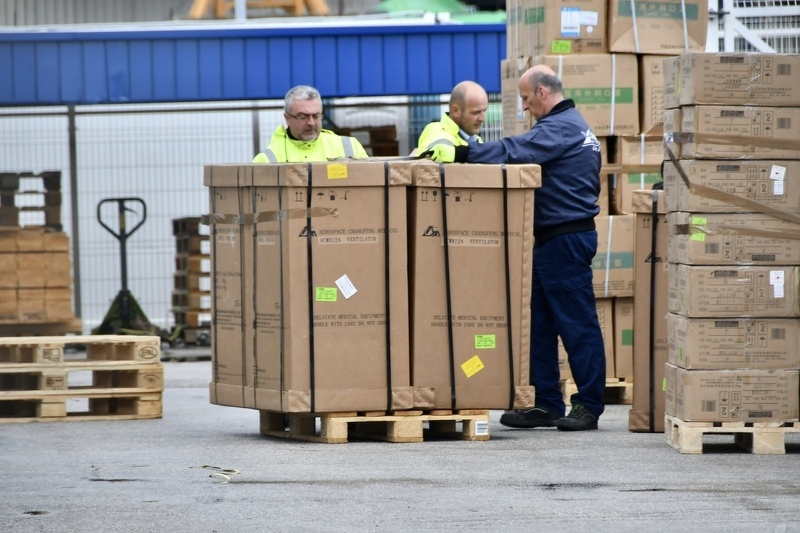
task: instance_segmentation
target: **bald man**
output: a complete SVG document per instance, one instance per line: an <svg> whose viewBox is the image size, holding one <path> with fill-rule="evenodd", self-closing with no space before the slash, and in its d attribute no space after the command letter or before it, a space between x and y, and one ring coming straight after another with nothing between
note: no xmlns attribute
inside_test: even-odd
<svg viewBox="0 0 800 533"><path fill-rule="evenodd" d="M537 65L525 72L519 80L519 92L524 106L537 121L531 130L524 134L482 144L470 144L453 148L434 147L432 158L440 162L539 164L542 169L542 187L536 190L534 206L534 249L531 344L531 382L535 389L534 408L507 412L501 416L501 424L515 428L556 427L560 430L571 431L597 429L598 420L604 410L605 368L604 342L598 319L592 283L592 261L597 249L597 236L594 219L599 212L600 173L601 159L599 142L571 99L564 99L561 80L545 65ZM559 335L563 342L578 391L571 396L571 412L565 417L566 408L559 384L558 349Z"/></svg>
<svg viewBox="0 0 800 533"><path fill-rule="evenodd" d="M460 146L465 145L469 142L483 142L478 134L486 118L486 112L488 108L488 96L485 90L477 83L470 81L462 81L454 87L451 93L448 107L449 111L443 113L440 120L432 122L426 126L419 138L417 149L411 154L415 154L431 150L435 145L442 144L453 146Z"/></svg>

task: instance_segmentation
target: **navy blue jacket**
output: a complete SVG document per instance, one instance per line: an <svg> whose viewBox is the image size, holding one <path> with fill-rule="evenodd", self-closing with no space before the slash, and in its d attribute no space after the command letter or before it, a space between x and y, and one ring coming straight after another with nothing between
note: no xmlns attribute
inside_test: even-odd
<svg viewBox="0 0 800 533"><path fill-rule="evenodd" d="M595 216L599 213L598 198L600 190L599 174L601 163L600 144L572 100L566 99L559 103L546 115L536 122L532 129L527 133L481 144L471 143L467 146L456 148L456 162L510 164L539 164L542 169L542 186L535 191L534 212L534 234L539 244L556 235L593 229Z"/></svg>

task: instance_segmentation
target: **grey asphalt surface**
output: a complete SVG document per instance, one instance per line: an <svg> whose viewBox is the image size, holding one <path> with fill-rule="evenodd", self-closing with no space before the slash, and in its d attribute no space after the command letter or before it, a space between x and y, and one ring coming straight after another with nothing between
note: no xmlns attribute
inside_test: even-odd
<svg viewBox="0 0 800 533"><path fill-rule="evenodd" d="M500 411L491 411L490 441L431 440L420 443L353 441L343 444L310 443L260 436L258 411L211 405L208 399L211 362L166 362L163 419L0 424L0 529L4 532L523 532L800 532L800 437L787 436L787 455L753 455L735 447L731 436L706 437L704 455L682 455L665 443L663 434L630 433L627 429L628 405L609 405L597 431L567 433L553 429L511 430L499 425ZM238 471L226 478L206 466Z"/></svg>

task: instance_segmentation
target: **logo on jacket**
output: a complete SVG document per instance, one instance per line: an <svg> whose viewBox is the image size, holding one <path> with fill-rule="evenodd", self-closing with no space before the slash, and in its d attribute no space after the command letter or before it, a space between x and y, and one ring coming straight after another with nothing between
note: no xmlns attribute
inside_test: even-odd
<svg viewBox="0 0 800 533"><path fill-rule="evenodd" d="M590 146L594 152L600 152L601 150L600 144L598 140L591 130L586 130L584 133L583 131L580 133L584 134L585 138L583 145L585 147Z"/></svg>

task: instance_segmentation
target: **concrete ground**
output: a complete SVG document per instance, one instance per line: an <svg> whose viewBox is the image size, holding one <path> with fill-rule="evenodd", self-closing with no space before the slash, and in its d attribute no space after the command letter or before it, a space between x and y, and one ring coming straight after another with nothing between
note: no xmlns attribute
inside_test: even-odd
<svg viewBox="0 0 800 533"><path fill-rule="evenodd" d="M211 405L208 399L211 362L165 362L164 418L152 420L14 423L0 425L0 523L3 532L350 532L638 532L800 532L800 439L796 433L787 437L787 455L754 455L735 448L729 435L706 440L703 455L682 455L665 443L663 434L630 433L627 429L628 405L609 405L597 431L570 433L550 429L512 430L499 425L500 411L491 411L490 441L433 440L408 444L366 441L332 444L300 442L260 436L258 411Z"/></svg>

